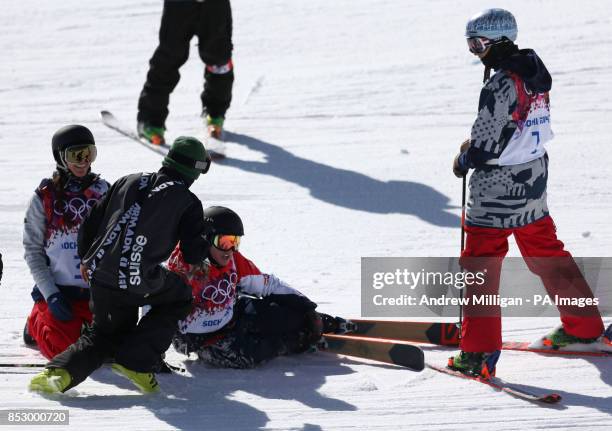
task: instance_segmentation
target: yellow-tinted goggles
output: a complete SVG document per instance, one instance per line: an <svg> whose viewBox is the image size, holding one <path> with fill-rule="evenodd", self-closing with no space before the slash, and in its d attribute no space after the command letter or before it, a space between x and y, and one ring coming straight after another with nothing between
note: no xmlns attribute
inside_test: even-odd
<svg viewBox="0 0 612 431"><path fill-rule="evenodd" d="M225 251L233 250L236 251L240 248L239 247L241 237L237 235L225 235L221 234L219 235L215 235L213 239L213 245L220 250Z"/></svg>
<svg viewBox="0 0 612 431"><path fill-rule="evenodd" d="M80 165L88 163L92 163L96 158L97 152L95 145L89 145L79 146L75 146L67 148L64 152L64 159L66 163L76 164Z"/></svg>

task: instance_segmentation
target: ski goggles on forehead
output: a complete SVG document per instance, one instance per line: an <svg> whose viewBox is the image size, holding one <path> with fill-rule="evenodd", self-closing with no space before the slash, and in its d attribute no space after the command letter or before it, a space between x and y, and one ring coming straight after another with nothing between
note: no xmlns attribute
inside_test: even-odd
<svg viewBox="0 0 612 431"><path fill-rule="evenodd" d="M482 37L471 37L467 39L468 48L470 52L474 54L480 54L484 52L488 47L494 44L494 42L486 38Z"/></svg>
<svg viewBox="0 0 612 431"><path fill-rule="evenodd" d="M89 144L90 145L75 146L67 148L64 152L64 161L68 163L80 165L84 164L91 163L96 159L97 151L95 145Z"/></svg>
<svg viewBox="0 0 612 431"><path fill-rule="evenodd" d="M220 234L214 236L213 241L213 245L220 250L225 251L233 250L236 251L239 249L240 241L241 237L237 235L226 235Z"/></svg>

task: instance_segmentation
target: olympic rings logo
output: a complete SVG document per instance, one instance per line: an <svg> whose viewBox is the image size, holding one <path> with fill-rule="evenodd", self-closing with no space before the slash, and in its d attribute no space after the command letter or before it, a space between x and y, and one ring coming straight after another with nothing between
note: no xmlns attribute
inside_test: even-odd
<svg viewBox="0 0 612 431"><path fill-rule="evenodd" d="M237 281L237 273L233 273L229 275L229 279L225 278L219 281L216 286L212 284L204 287L200 295L203 300L210 301L216 305L224 304L235 296L235 288Z"/></svg>
<svg viewBox="0 0 612 431"><path fill-rule="evenodd" d="M53 210L55 215L59 216L68 217L74 222L82 222L84 218L88 215L93 206L98 200L93 198L86 199L82 197L74 197L67 201L62 200L60 201L55 201Z"/></svg>

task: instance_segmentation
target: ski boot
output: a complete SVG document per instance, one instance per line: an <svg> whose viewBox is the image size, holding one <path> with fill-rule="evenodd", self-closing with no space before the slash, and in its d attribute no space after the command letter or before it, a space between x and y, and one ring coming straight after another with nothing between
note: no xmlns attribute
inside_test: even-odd
<svg viewBox="0 0 612 431"><path fill-rule="evenodd" d="M128 379L144 393L154 393L159 392L159 385L153 373L138 372L128 369L117 363L113 363L111 367L114 373Z"/></svg>
<svg viewBox="0 0 612 431"><path fill-rule="evenodd" d="M322 313L318 313L321 315L323 322L323 333L342 334L353 332L356 330L356 324L349 320L339 317L334 317L330 315Z"/></svg>
<svg viewBox="0 0 612 431"><path fill-rule="evenodd" d="M224 117L220 116L221 117L211 117L210 115L206 115L205 118L207 129L208 136L215 139L219 140L223 140L223 131Z"/></svg>
<svg viewBox="0 0 612 431"><path fill-rule="evenodd" d="M23 330L23 340L25 345L31 347L36 347L37 345L36 341L33 338L30 334L28 328L28 321L27 319Z"/></svg>
<svg viewBox="0 0 612 431"><path fill-rule="evenodd" d="M62 392L71 384L71 377L67 370L60 368L50 368L45 370L38 374L30 381L29 390L48 394Z"/></svg>
<svg viewBox="0 0 612 431"><path fill-rule="evenodd" d="M138 136L144 139L150 143L154 145L165 145L165 141L164 136L165 130L164 126L160 127L150 125L143 122L138 122L137 127Z"/></svg>
<svg viewBox="0 0 612 431"><path fill-rule="evenodd" d="M612 324L610 324L604 333L602 337L602 342L606 345L610 347L612 350Z"/></svg>
<svg viewBox="0 0 612 431"><path fill-rule="evenodd" d="M533 348L558 350L566 348L571 345L571 350L588 350L591 346L595 351L596 349L595 345L588 346L597 342L598 338L581 338L566 333L562 325L560 326L539 340L529 346Z"/></svg>
<svg viewBox="0 0 612 431"><path fill-rule="evenodd" d="M499 358L501 352L498 350L490 353L478 352L468 352L460 351L456 356L449 358L447 367L451 369L470 376L479 377L488 380L495 376L496 368L496 364Z"/></svg>

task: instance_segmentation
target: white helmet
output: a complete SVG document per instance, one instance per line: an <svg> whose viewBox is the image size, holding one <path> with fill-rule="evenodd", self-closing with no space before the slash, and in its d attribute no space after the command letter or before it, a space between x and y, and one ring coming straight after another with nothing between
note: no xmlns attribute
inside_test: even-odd
<svg viewBox="0 0 612 431"><path fill-rule="evenodd" d="M513 15L509 11L498 8L494 8L485 10L475 15L467 22L465 34L466 38L479 37L483 37L495 42L500 40L504 37L514 42L517 37L518 30L516 21Z"/></svg>

